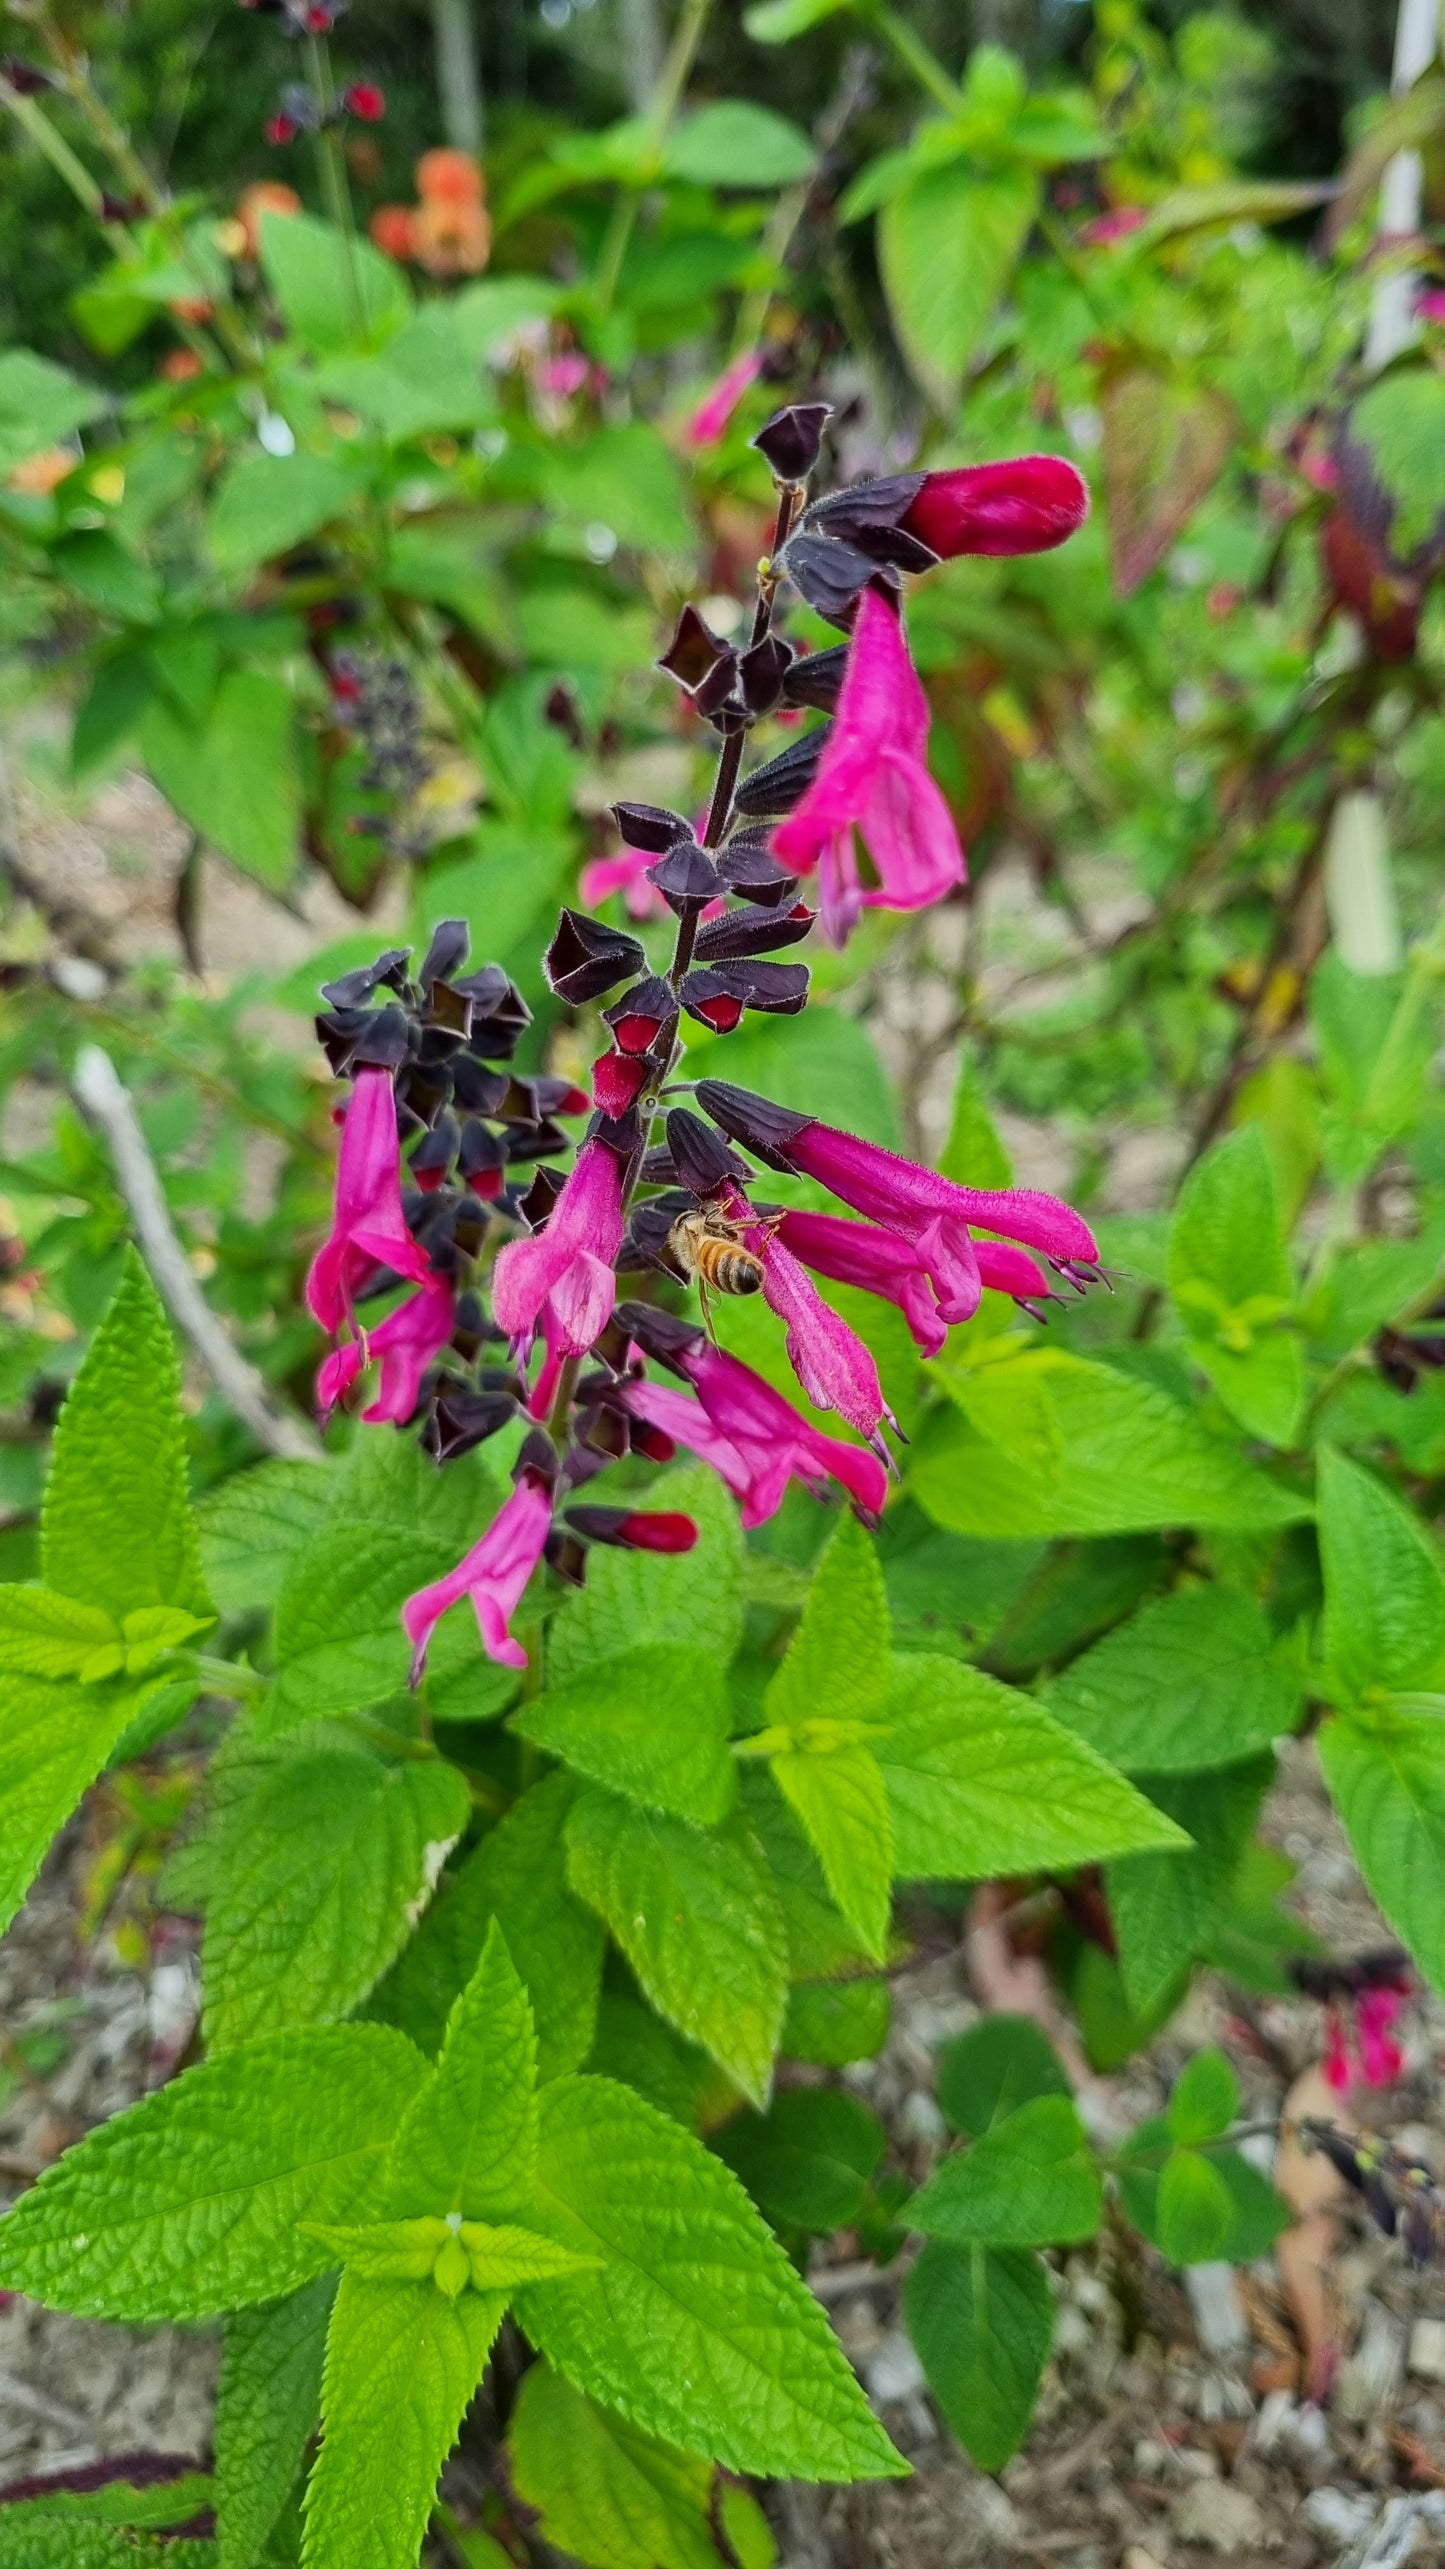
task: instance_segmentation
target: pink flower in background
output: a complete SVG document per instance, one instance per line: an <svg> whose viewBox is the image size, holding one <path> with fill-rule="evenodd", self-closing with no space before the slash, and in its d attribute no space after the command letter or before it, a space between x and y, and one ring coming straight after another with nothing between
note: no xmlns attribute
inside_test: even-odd
<svg viewBox="0 0 1445 2569"><path fill-rule="evenodd" d="M324 1417L343 1398L365 1365L376 1360L381 1371L375 1399L362 1414L365 1423L407 1424L416 1411L424 1372L451 1339L455 1320L453 1291L449 1281L433 1276L428 1284L389 1314L376 1328L364 1331L359 1339L334 1350L323 1362L316 1379L317 1405Z"/></svg>
<svg viewBox="0 0 1445 2569"><path fill-rule="evenodd" d="M399 1138L391 1072L378 1067L358 1070L342 1129L331 1232L313 1261L306 1283L306 1302L320 1325L333 1335L350 1315L355 1292L378 1265L425 1286L433 1280L429 1261L408 1230L401 1204Z"/></svg>
<svg viewBox="0 0 1445 2569"><path fill-rule="evenodd" d="M942 1350L948 1329L932 1289L927 1268L910 1242L873 1225L810 1212L786 1211L776 1234L777 1240L813 1271L891 1301L902 1311L921 1353L932 1358ZM1024 1251L980 1239L972 1244L980 1286L1004 1292L1021 1301L1049 1298L1050 1288L1044 1273Z"/></svg>
<svg viewBox="0 0 1445 2569"><path fill-rule="evenodd" d="M1346 2092L1354 2086L1383 2087L1394 2083L1404 2067L1404 2056L1392 2030L1404 2007L1406 1993L1397 1987L1365 1988L1349 2000L1347 2007L1332 2006L1328 2017L1323 2069L1328 2084L1337 2092Z"/></svg>
<svg viewBox="0 0 1445 2569"><path fill-rule="evenodd" d="M621 890L628 915L637 921L667 916L667 906L661 894L646 879L647 868L657 862L656 856L646 849L626 847L614 856L591 860L580 870L579 891L582 904L594 909L614 893Z"/></svg>
<svg viewBox="0 0 1445 2569"><path fill-rule="evenodd" d="M552 1518L551 1491L541 1476L528 1471L502 1506L491 1525L451 1573L408 1598L402 1610L402 1623L413 1650L411 1681L415 1686L423 1673L432 1635L441 1616L465 1596L472 1600L485 1654L500 1664L516 1668L527 1666L526 1650L509 1634L508 1623L542 1555Z"/></svg>
<svg viewBox="0 0 1445 2569"><path fill-rule="evenodd" d="M1089 489L1079 471L1065 459L1042 455L930 472L900 523L945 560L963 556L1012 557L1054 549L1076 532L1089 513Z"/></svg>
<svg viewBox="0 0 1445 2569"><path fill-rule="evenodd" d="M1147 208L1135 205L1126 205L1112 209L1082 226L1076 236L1079 243L1088 246L1108 246L1128 237L1142 228L1148 218Z"/></svg>
<svg viewBox="0 0 1445 2569"><path fill-rule="evenodd" d="M1445 323L1445 289L1437 286L1422 289L1416 296L1415 309L1420 318L1434 324Z"/></svg>
<svg viewBox="0 0 1445 2569"><path fill-rule="evenodd" d="M716 381L685 424L683 434L686 444L693 449L709 447L720 442L732 414L761 371L763 361L760 351L750 350L734 360Z"/></svg>
<svg viewBox="0 0 1445 2569"><path fill-rule="evenodd" d="M814 779L794 811L772 833L772 853L792 872L819 867L819 904L824 933L836 947L845 944L863 909L874 905L912 912L940 899L966 878L964 858L949 809L925 764L929 719L928 702L909 656L900 621L874 590L868 589L860 603L836 714ZM856 855L854 829L862 830L878 881L865 887Z"/></svg>
<svg viewBox="0 0 1445 2569"><path fill-rule="evenodd" d="M888 1473L874 1453L820 1433L803 1420L784 1397L740 1361L702 1340L679 1360L699 1393L697 1401L650 1381L632 1381L622 1394L629 1412L712 1465L741 1503L745 1530L775 1516L793 1479L820 1494L829 1477L845 1487L860 1513L870 1520L880 1515L888 1491Z"/></svg>
<svg viewBox="0 0 1445 2569"><path fill-rule="evenodd" d="M586 386L593 371L589 359L579 351L568 351L541 359L534 369L535 381L542 392L564 399L569 398Z"/></svg>
<svg viewBox="0 0 1445 2569"><path fill-rule="evenodd" d="M543 1231L502 1248L493 1271L493 1308L497 1322L517 1346L529 1345L539 1326L547 1327L549 1350L555 1344L564 1355L581 1355L589 1349L610 1317L615 1291L613 1265L622 1243L621 1165L609 1146L595 1139L584 1143Z"/></svg>

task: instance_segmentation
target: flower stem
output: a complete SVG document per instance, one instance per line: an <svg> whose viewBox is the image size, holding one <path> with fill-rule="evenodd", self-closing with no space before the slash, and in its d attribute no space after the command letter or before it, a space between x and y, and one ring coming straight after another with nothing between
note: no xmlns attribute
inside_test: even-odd
<svg viewBox="0 0 1445 2569"><path fill-rule="evenodd" d="M964 105L963 93L947 73L930 48L908 23L891 8L880 1L866 10L866 22L881 34L926 92L951 116L957 115Z"/></svg>
<svg viewBox="0 0 1445 2569"><path fill-rule="evenodd" d="M713 0L685 0L646 120L645 155L649 160L660 154L690 73ZM614 303L625 257L636 223L641 191L629 187L619 196L613 208L594 280L593 303L597 317L606 317Z"/></svg>
<svg viewBox="0 0 1445 2569"><path fill-rule="evenodd" d="M367 315L356 251L356 227L337 119L337 96L328 48L322 38L314 34L307 37L308 61L312 87L321 109L322 125L315 138L318 174L329 217L342 236L353 321L359 337L366 335Z"/></svg>
<svg viewBox="0 0 1445 2569"><path fill-rule="evenodd" d="M267 1692L271 1681L264 1674L245 1665L198 1652L181 1653L210 1692L237 1700L256 1700Z"/></svg>

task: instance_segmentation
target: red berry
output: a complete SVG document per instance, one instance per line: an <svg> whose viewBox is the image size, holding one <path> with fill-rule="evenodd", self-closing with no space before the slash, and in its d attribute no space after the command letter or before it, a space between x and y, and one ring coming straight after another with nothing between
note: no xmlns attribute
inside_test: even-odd
<svg viewBox="0 0 1445 2569"><path fill-rule="evenodd" d="M385 114L385 95L378 85L367 83L354 83L343 92L342 104L354 115L364 122L378 122Z"/></svg>
<svg viewBox="0 0 1445 2569"><path fill-rule="evenodd" d="M266 140L273 145L284 146L295 140L298 129L293 120L282 114L277 114L267 120L264 130Z"/></svg>

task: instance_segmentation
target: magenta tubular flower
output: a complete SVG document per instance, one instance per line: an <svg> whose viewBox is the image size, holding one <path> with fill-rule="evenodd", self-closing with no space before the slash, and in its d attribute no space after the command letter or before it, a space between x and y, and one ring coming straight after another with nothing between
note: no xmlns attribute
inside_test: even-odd
<svg viewBox="0 0 1445 2569"><path fill-rule="evenodd" d="M900 621L871 588L862 596L835 718L815 777L795 809L772 833L772 853L792 873L819 867L819 906L824 933L835 946L844 945L865 906L914 911L937 901L965 879L965 861L951 814L925 763L929 718L927 700L908 653ZM879 883L864 887L853 840L856 826L864 834Z"/></svg>
<svg viewBox="0 0 1445 2569"><path fill-rule="evenodd" d="M1401 2075L1405 2058L1392 2030L1406 2002L1402 1989L1388 1987L1364 1989L1328 2012L1323 2070L1328 2085L1340 2094L1355 2088L1389 2086Z"/></svg>
<svg viewBox="0 0 1445 2569"><path fill-rule="evenodd" d="M787 1355L809 1400L819 1409L834 1410L876 1449L883 1419L892 1419L883 1398L876 1364L869 1349L845 1321L822 1300L798 1257L769 1224L752 1219L750 1206L734 1188L723 1197L723 1210L742 1225L745 1242L763 1266L763 1293L768 1306L785 1322Z"/></svg>
<svg viewBox="0 0 1445 2569"><path fill-rule="evenodd" d="M496 1320L517 1346L528 1346L539 1327L549 1323L549 1347L555 1343L564 1355L581 1355L590 1348L610 1317L615 1293L614 1263L622 1242L621 1164L609 1146L595 1139L584 1143L543 1231L502 1248L493 1273L493 1307Z"/></svg>
<svg viewBox="0 0 1445 2569"><path fill-rule="evenodd" d="M900 523L944 560L962 555L1012 557L1056 548L1075 532L1089 513L1089 487L1075 467L1062 458L1040 455L929 473Z"/></svg>
<svg viewBox="0 0 1445 2569"><path fill-rule="evenodd" d="M451 1573L408 1598L402 1610L402 1623L413 1650L411 1683L420 1682L435 1625L446 1611L464 1597L471 1597L484 1650L492 1660L515 1669L527 1666L527 1653L508 1631L509 1620L541 1558L551 1522L552 1493L541 1476L528 1471L504 1503L491 1525Z"/></svg>
<svg viewBox="0 0 1445 2569"><path fill-rule="evenodd" d="M408 1230L401 1204L399 1138L391 1072L376 1067L358 1070L341 1134L331 1233L314 1258L305 1286L307 1304L320 1325L333 1335L350 1315L355 1292L378 1265L425 1286L433 1280L429 1261Z"/></svg>
<svg viewBox="0 0 1445 2569"><path fill-rule="evenodd" d="M622 1396L630 1413L711 1464L740 1502L745 1530L774 1517L795 1478L819 1495L829 1477L840 1482L865 1520L877 1520L887 1495L888 1475L875 1453L822 1434L798 1416L787 1400L739 1360L704 1342L681 1360L698 1393L697 1400L645 1379L630 1383Z"/></svg>
<svg viewBox="0 0 1445 2569"><path fill-rule="evenodd" d="M738 404L761 372L762 356L758 350L749 350L734 360L717 380L687 421L683 430L684 442L692 449L708 448L719 443Z"/></svg>
<svg viewBox="0 0 1445 2569"><path fill-rule="evenodd" d="M945 1343L948 1325L935 1298L927 1268L910 1242L893 1233L870 1225L814 1213L788 1211L778 1227L777 1238L804 1265L839 1282L854 1285L890 1301L902 1311L921 1354L937 1357ZM977 1240L972 1245L980 1286L1003 1292L1022 1302L1050 1299L1050 1286L1042 1270L1026 1252L998 1242Z"/></svg>
<svg viewBox="0 0 1445 2569"><path fill-rule="evenodd" d="M366 1423L406 1424L415 1413L425 1370L451 1339L455 1322L454 1299L450 1282L434 1276L425 1287L398 1307L374 1329L363 1332L357 1340L335 1349L318 1370L316 1385L317 1406L324 1417L348 1391L365 1365L375 1360L381 1367L376 1397L362 1415Z"/></svg>

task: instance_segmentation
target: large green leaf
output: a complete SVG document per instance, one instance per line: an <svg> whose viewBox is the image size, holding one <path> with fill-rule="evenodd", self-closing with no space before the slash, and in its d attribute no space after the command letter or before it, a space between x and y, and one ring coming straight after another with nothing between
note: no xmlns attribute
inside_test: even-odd
<svg viewBox="0 0 1445 2569"><path fill-rule="evenodd" d="M290 331L307 349L324 356L363 344L381 342L409 316L413 302L402 270L366 242L345 237L336 226L309 215L264 212L260 222L261 264Z"/></svg>
<svg viewBox="0 0 1445 2569"><path fill-rule="evenodd" d="M1033 2019L997 2012L943 2046L938 2056L936 2086L939 2105L955 2130L976 2138L1013 2115L1022 2104L1041 2096L1070 2096L1069 2081L1051 2043Z"/></svg>
<svg viewBox="0 0 1445 2569"><path fill-rule="evenodd" d="M0 1929L7 1925L20 1905L56 1833L110 1759L141 1709L147 1690L121 1683L89 1685L0 1676Z"/></svg>
<svg viewBox="0 0 1445 2569"><path fill-rule="evenodd" d="M1440 1895L1445 1866L1445 1722L1438 1714L1394 1715L1369 1731L1342 1717L1325 1722L1317 1738L1321 1766L1370 1892L1434 1988L1445 1994L1445 1908Z"/></svg>
<svg viewBox="0 0 1445 2569"><path fill-rule="evenodd" d="M783 1916L791 1976L795 1980L830 1980L869 1968L870 1957L857 1929L847 1921L832 1898L818 1858L790 1806L784 1800L770 1771L749 1761L742 1774L744 1807L763 1853Z"/></svg>
<svg viewBox="0 0 1445 2569"><path fill-rule="evenodd" d="M464 1457L439 1473L414 1441L384 1429L362 1429L319 1530L294 1557L277 1599L274 1637L278 1676L267 1710L272 1728L284 1729L307 1717L372 1705L405 1690L410 1654L399 1616L406 1596L452 1569L495 1512L499 1495L474 1457ZM476 1645L471 1607L464 1604L442 1620L431 1663L440 1678ZM504 1671L495 1671L502 1703L515 1684Z"/></svg>
<svg viewBox="0 0 1445 2569"><path fill-rule="evenodd" d="M475 1973L453 2006L434 2076L413 2102L397 2138L388 2184L388 2210L395 2215L454 2213L495 2223L527 2207L536 2146L536 2040L530 2005L495 1920Z"/></svg>
<svg viewBox="0 0 1445 2569"><path fill-rule="evenodd" d="M343 513L357 495L356 476L342 459L300 451L284 457L261 453L243 456L230 465L218 487L207 519L206 540L212 559L224 574L246 573L278 557Z"/></svg>
<svg viewBox="0 0 1445 2569"><path fill-rule="evenodd" d="M963 1414L946 1435L933 1437L909 1473L909 1485L933 1520L956 1533L1014 1540L1042 1535L1096 1535L1184 1525L1260 1530L1297 1521L1310 1513L1308 1502L1270 1479L1165 1392L1133 1373L1059 1349L1038 1348L966 1370L939 1364L935 1374Z"/></svg>
<svg viewBox="0 0 1445 2569"><path fill-rule="evenodd" d="M472 1804L458 1770L440 1760L387 1764L343 1736L299 1741L268 1759L253 1792L224 1818L214 1852L214 1883L207 1904L204 1952L205 2031L214 2049L281 2027L338 2020L351 2012L399 1952L450 1847L466 1828Z"/></svg>
<svg viewBox="0 0 1445 2569"><path fill-rule="evenodd" d="M860 2099L835 2088L795 2088L778 2095L766 2116L745 2114L732 2118L713 2138L713 2145L771 2219L823 2235L856 2222L883 2152L885 2136L876 2116Z"/></svg>
<svg viewBox="0 0 1445 2569"><path fill-rule="evenodd" d="M1331 1671L1354 1694L1369 1687L1402 1690L1431 1689L1445 1677L1445 1574L1437 1550L1418 1518L1371 1472L1327 1447L1319 1455L1319 1537L1325 1586L1324 1651Z"/></svg>
<svg viewBox="0 0 1445 2569"><path fill-rule="evenodd" d="M879 261L891 317L911 369L922 387L942 407L950 409L958 396L965 370L1024 245L1038 205L1038 181L1033 172L1015 166L984 176L957 160L918 175L883 206L878 225Z"/></svg>
<svg viewBox="0 0 1445 2569"><path fill-rule="evenodd" d="M1191 1773L1248 1760L1296 1725L1302 1698L1301 1682L1272 1653L1272 1638L1261 1608L1242 1591L1217 1585L1183 1590L1146 1605L1052 1680L1044 1697L1049 1710L1113 1764L1158 1773Z"/></svg>
<svg viewBox="0 0 1445 2569"><path fill-rule="evenodd" d="M276 2304L230 2315L225 2328L215 2416L216 2504L219 2569L252 2569L282 2510L318 2420L325 2344L334 2287L331 2277L322 2275Z"/></svg>
<svg viewBox="0 0 1445 2569"><path fill-rule="evenodd" d="M547 1673L549 1688L586 1678L598 1662L646 1645L674 1645L726 1667L739 1645L743 1610L743 1547L735 1505L714 1472L693 1465L667 1473L652 1487L647 1504L688 1514L698 1526L698 1542L690 1554L670 1556L620 1548L595 1548L589 1557L587 1585L555 1619L548 1638Z"/></svg>
<svg viewBox="0 0 1445 2569"><path fill-rule="evenodd" d="M121 1619L137 1609L172 1605L204 1618L210 1611L190 1512L185 1429L180 1404L180 1373L169 1323L139 1255L129 1250L116 1294L96 1333L58 1420L42 1521L41 1560L48 1585Z"/></svg>
<svg viewBox="0 0 1445 2569"><path fill-rule="evenodd" d="M980 2470L997 2473L1019 2448L1026 2432L1053 2337L1054 2297L1039 2258L1024 2251L975 2245L961 2248L930 2242L907 2278L904 2295L904 2319L935 2398L950 2427Z"/></svg>
<svg viewBox="0 0 1445 2569"><path fill-rule="evenodd" d="M1294 1442L1304 1390L1304 1356L1299 1332L1290 1326L1295 1286L1282 1228L1270 1158L1260 1125L1253 1121L1214 1145L1196 1164L1183 1183L1170 1225L1168 1256L1169 1288L1193 1354L1228 1410L1248 1434L1282 1447Z"/></svg>
<svg viewBox="0 0 1445 2569"><path fill-rule="evenodd" d="M741 1812L721 1828L704 1831L672 1817L647 1812L595 1788L581 1795L567 1823L568 1871L572 1888L602 1917L656 2008L683 2033L702 2044L755 2102L766 2096L786 2005L788 1956L782 1912L759 1843Z"/></svg>
<svg viewBox="0 0 1445 2569"><path fill-rule="evenodd" d="M574 2384L649 2433L748 2473L839 2480L894 2474L905 2468L868 2408L826 2319L729 2171L665 2115L612 2081L586 2077L556 2082L542 2091L538 2201L550 2229L578 2250L603 2256L605 2269L522 2291L516 2309L525 2332Z"/></svg>
<svg viewBox="0 0 1445 2569"><path fill-rule="evenodd" d="M1117 1934L1119 1963L1128 2002L1137 2015L1146 2015L1166 1998L1171 1984L1188 1964L1204 1955L1217 1928L1228 1919L1232 1891L1265 1794L1273 1778L1274 1759L1269 1755L1213 1773L1138 1778L1160 1810L1188 1832L1193 1844L1176 1850L1127 1855L1105 1867L1107 1895Z"/></svg>
<svg viewBox="0 0 1445 2569"><path fill-rule="evenodd" d="M730 1706L722 1669L689 1646L651 1644L601 1661L522 1708L510 1723L521 1735L591 1778L653 1809L699 1823L721 1821L737 1796L737 1769L728 1747Z"/></svg>
<svg viewBox="0 0 1445 2569"><path fill-rule="evenodd" d="M794 1810L819 1858L832 1896L877 1960L886 1952L893 1836L886 1793L877 1762L863 1736L849 1733L881 1712L890 1673L888 1600L874 1546L856 1520L848 1516L831 1539L809 1589L804 1611L782 1665L768 1687L764 1707L774 1780Z"/></svg>
<svg viewBox="0 0 1445 2569"><path fill-rule="evenodd" d="M16 464L67 437L111 407L108 394L28 349L11 347L0 353L0 475L7 474Z"/></svg>
<svg viewBox="0 0 1445 2569"><path fill-rule="evenodd" d="M416 2049L386 2026L349 2026L269 2037L201 2064L96 2129L47 2171L0 2222L0 2281L55 2308L132 2322L203 2318L275 2300L324 2270L327 2256L296 2225L306 2221L345 2221L361 2210L407 2104L427 2071Z"/></svg>
<svg viewBox="0 0 1445 2569"><path fill-rule="evenodd" d="M664 145L664 167L670 176L701 186L755 190L793 185L810 177L817 164L817 151L807 134L785 117L754 102L718 99L689 116L672 131Z"/></svg>
<svg viewBox="0 0 1445 2569"><path fill-rule="evenodd" d="M1094 2236L1102 2214L1102 2180L1071 2097L1047 2093L1025 2101L966 2148L945 2158L907 2206L909 2227L956 2245L981 2244L1020 2247L1079 2241Z"/></svg>
<svg viewBox="0 0 1445 2569"><path fill-rule="evenodd" d="M1027 1698L957 1661L922 1654L896 1658L888 1706L891 1728L877 1749L892 1809L898 1875L905 1879L951 1878L974 1879L1074 1865L1153 1846L1184 1845L1186 1835L1082 1742Z"/></svg>
<svg viewBox="0 0 1445 2569"><path fill-rule="evenodd" d="M587 2399L548 2364L539 2360L525 2375L508 2430L508 2480L527 2508L536 2512L539 2532L550 2545L592 2569L718 2569L719 2556L712 2534L711 2505L715 2475L711 2464L662 2442Z"/></svg>
<svg viewBox="0 0 1445 2569"><path fill-rule="evenodd" d="M331 1473L303 1461L272 1460L226 1478L197 1505L196 1520L202 1564L215 1601L227 1613L275 1603L290 1562L319 1527L334 1493Z"/></svg>
<svg viewBox="0 0 1445 2569"><path fill-rule="evenodd" d="M891 1812L886 1784L876 1756L865 1744L807 1744L775 1754L770 1762L774 1780L792 1808L817 1854L832 1897L874 1960L885 1960L888 1942L891 1883L895 1853Z"/></svg>
<svg viewBox="0 0 1445 2569"><path fill-rule="evenodd" d="M557 1773L532 1786L444 1884L413 1940L373 2002L373 2009L398 2025L429 2054L439 2050L451 2007L472 1976L495 1917L524 1982L535 2018L540 2076L549 2078L581 2066L592 2045L605 1936L600 1920L572 1894L567 1878L564 1829L577 1789L567 1776Z"/></svg>
<svg viewBox="0 0 1445 2569"><path fill-rule="evenodd" d="M221 680L203 722L191 724L159 693L151 697L140 730L144 760L161 792L194 828L271 892L287 889L300 851L302 795L290 691L280 679L250 670L230 670Z"/></svg>
<svg viewBox="0 0 1445 2569"><path fill-rule="evenodd" d="M441 2470L482 2373L505 2308L505 2296L465 2291L451 2301L430 2282L364 2280L347 2271L338 2288L328 2337L322 2398L324 2425L322 2447L307 2490L303 2569L415 2569Z"/></svg>
<svg viewBox="0 0 1445 2569"><path fill-rule="evenodd" d="M874 1544L852 1515L845 1516L827 1546L811 1583L802 1615L785 1658L769 1686L764 1706L769 1724L800 1723L821 1717L831 1721L876 1717L887 1687L889 1668L889 1623L887 1598Z"/></svg>

